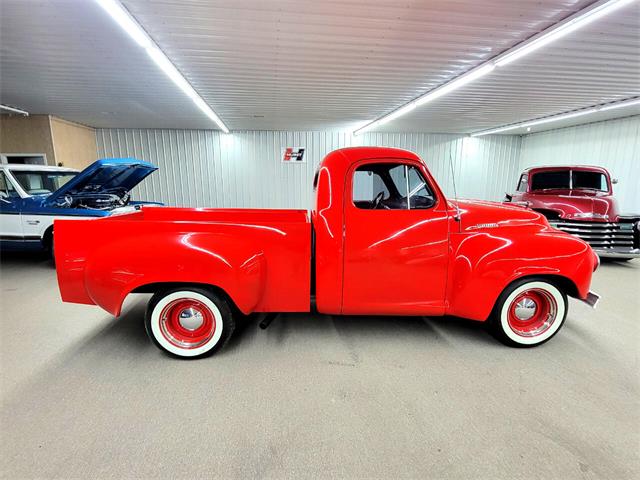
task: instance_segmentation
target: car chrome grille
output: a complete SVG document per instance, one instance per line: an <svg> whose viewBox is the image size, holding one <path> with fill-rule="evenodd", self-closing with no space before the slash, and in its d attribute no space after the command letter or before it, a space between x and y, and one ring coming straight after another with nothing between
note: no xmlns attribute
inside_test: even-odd
<svg viewBox="0 0 640 480"><path fill-rule="evenodd" d="M634 246L634 232L632 223L605 223L569 221L550 221L551 226L567 233L577 236L589 244L594 248L598 249L609 248L627 248L632 249Z"/></svg>

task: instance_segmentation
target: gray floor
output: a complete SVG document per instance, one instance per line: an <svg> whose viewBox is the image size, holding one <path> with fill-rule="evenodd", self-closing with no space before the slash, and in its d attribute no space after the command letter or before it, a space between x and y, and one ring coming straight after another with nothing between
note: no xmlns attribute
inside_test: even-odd
<svg viewBox="0 0 640 480"><path fill-rule="evenodd" d="M501 346L476 325L450 319L392 318L336 318L328 316L289 315L275 322L267 331L258 331L255 319L248 320L228 348L210 359L183 362L166 357L148 342L141 323L147 296L128 299L123 317L117 320L97 308L60 303L53 270L47 260L12 255L1 262L1 466L4 478L58 477L273 478L559 478L637 478L640 474L640 376L639 351L640 261L604 265L596 274L593 287L605 297L596 312L573 300L565 328L551 341L538 349L518 350Z"/></svg>

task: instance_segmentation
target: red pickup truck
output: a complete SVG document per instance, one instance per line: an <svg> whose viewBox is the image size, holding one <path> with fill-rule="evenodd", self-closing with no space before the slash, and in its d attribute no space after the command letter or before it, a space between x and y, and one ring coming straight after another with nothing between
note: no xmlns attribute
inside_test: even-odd
<svg viewBox="0 0 640 480"><path fill-rule="evenodd" d="M605 168L594 166L542 166L525 169L521 174L515 193L506 195L505 201L525 206L544 215L553 227L579 237L586 241L600 257L627 260L640 257L640 214L621 215L613 193L612 185L616 182Z"/></svg>
<svg viewBox="0 0 640 480"><path fill-rule="evenodd" d="M152 293L145 324L150 337L159 348L183 358L208 355L224 344L234 329L234 313L271 312L314 312L337 315L452 315L489 323L498 338L511 346L534 346L549 340L562 326L567 313L569 295L595 306L598 296L589 291L592 273L599 266L598 258L584 241L551 228L543 215L524 208L487 202L447 200L425 165L415 154L404 150L376 147L357 147L334 151L323 159L314 178L315 204L311 212L303 210L222 209L143 207L136 212L97 220L56 220L55 250L59 285L63 301L98 305L118 317L125 297L132 293Z"/></svg>

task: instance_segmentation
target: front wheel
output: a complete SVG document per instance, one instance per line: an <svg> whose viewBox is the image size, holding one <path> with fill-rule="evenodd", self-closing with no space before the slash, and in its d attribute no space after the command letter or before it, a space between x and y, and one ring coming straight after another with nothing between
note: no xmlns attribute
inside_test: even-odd
<svg viewBox="0 0 640 480"><path fill-rule="evenodd" d="M530 347L539 345L549 340L559 331L565 321L568 308L567 296L553 284L544 279L523 279L513 283L503 291L495 305L491 318L491 325L495 336L504 343L510 346L521 347Z"/></svg>
<svg viewBox="0 0 640 480"><path fill-rule="evenodd" d="M149 303L145 320L145 326L147 333L157 347L173 355L183 358L197 358L207 356L211 354L225 343L233 331L234 325L231 309L228 302L219 294L201 288L178 288L154 294Z"/></svg>

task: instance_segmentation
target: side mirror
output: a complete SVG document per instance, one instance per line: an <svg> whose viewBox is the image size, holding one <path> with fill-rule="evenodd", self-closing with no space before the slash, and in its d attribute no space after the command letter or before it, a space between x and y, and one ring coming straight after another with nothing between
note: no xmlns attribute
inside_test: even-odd
<svg viewBox="0 0 640 480"><path fill-rule="evenodd" d="M612 178L611 180L612 184L616 184L618 183L618 179L616 178Z"/></svg>

